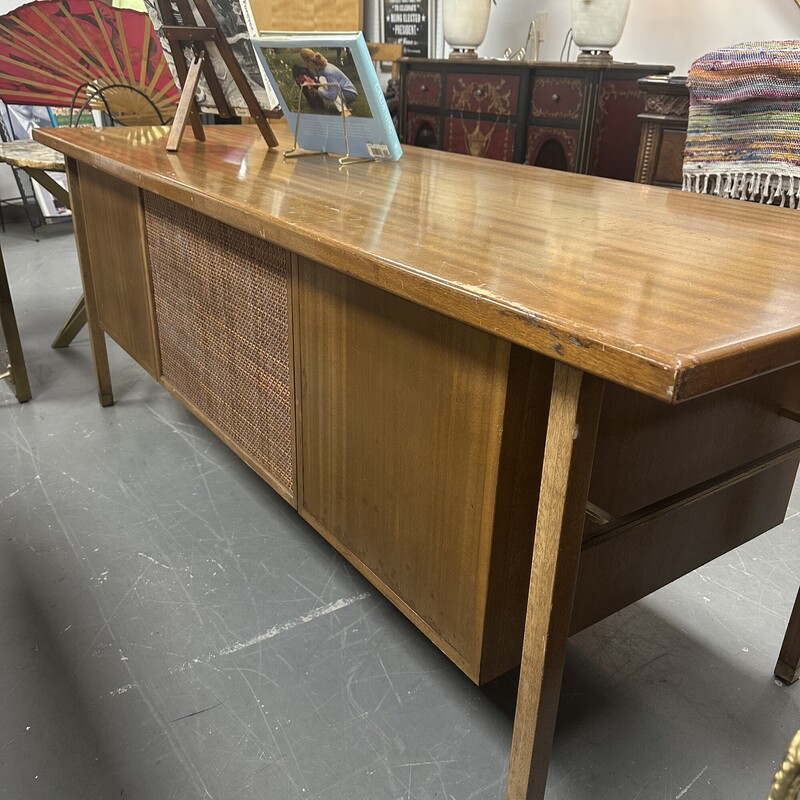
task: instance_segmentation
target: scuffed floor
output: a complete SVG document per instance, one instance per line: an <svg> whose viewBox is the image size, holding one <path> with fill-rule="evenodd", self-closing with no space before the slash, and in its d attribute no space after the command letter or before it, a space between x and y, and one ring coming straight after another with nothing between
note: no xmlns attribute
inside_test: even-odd
<svg viewBox="0 0 800 800"><path fill-rule="evenodd" d="M493 800L503 795L511 731L514 676L477 689L239 460L113 344L110 351L116 406L103 410L97 402L86 331L65 351L48 346L81 291L70 229L49 227L38 244L20 223L0 235L35 399L18 406L5 382L0 388L0 796L7 798L165 800ZM781 527L571 639L547 798L577 800L723 800L766 797L774 770L800 720L800 685L787 689L772 679L772 670L800 577L800 487L796 486L789 517Z"/></svg>

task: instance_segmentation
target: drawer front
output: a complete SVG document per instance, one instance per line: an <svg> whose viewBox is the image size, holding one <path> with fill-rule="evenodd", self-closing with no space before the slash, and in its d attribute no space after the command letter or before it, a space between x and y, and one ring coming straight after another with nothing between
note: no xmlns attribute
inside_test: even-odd
<svg viewBox="0 0 800 800"><path fill-rule="evenodd" d="M666 128L662 130L658 156L653 173L653 183L660 185L666 185L678 188L682 185L682 173L683 155L686 139L686 130L681 129L677 130Z"/></svg>
<svg viewBox="0 0 800 800"><path fill-rule="evenodd" d="M574 129L538 126L529 126L527 139L525 163L531 165L566 171L576 171L579 136L579 131Z"/></svg>
<svg viewBox="0 0 800 800"><path fill-rule="evenodd" d="M408 111L407 118L405 144L438 149L442 149L441 123L438 115L426 114Z"/></svg>
<svg viewBox="0 0 800 800"><path fill-rule="evenodd" d="M409 71L406 75L406 100L408 105L424 106L438 108L442 101L442 74L433 72Z"/></svg>
<svg viewBox="0 0 800 800"><path fill-rule="evenodd" d="M558 120L571 120L576 122L580 120L581 111L585 95L585 84L582 79L574 78L546 77L537 77L534 82L531 97L531 104L530 113L533 118L544 118Z"/></svg>
<svg viewBox="0 0 800 800"><path fill-rule="evenodd" d="M496 121L466 118L456 115L447 119L445 127L445 149L451 152L504 161L513 161L516 125Z"/></svg>
<svg viewBox="0 0 800 800"><path fill-rule="evenodd" d="M446 110L507 117L516 115L518 104L520 78L516 75L506 76L478 74L463 74L455 73L447 76Z"/></svg>
<svg viewBox="0 0 800 800"><path fill-rule="evenodd" d="M598 96L596 123L596 133L593 143L589 165L590 173L598 176L630 181L634 179L641 127L639 116L644 107L644 95L639 88L637 81L603 81Z"/></svg>

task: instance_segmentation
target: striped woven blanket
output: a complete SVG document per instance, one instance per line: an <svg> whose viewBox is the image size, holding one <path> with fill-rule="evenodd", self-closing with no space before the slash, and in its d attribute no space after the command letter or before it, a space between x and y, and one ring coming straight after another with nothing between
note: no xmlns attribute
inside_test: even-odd
<svg viewBox="0 0 800 800"><path fill-rule="evenodd" d="M685 190L796 207L800 204L800 40L768 42L749 42L711 52L694 62L689 72L690 106L686 146L684 153L683 186Z"/></svg>

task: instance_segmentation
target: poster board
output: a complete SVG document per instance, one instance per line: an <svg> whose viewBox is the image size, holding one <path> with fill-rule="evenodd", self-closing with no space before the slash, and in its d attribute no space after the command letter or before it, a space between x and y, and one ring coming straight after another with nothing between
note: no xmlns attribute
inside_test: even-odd
<svg viewBox="0 0 800 800"><path fill-rule="evenodd" d="M284 0L249 0L259 31L350 31L363 29L363 0L311 0L301 3L288 2Z"/></svg>
<svg viewBox="0 0 800 800"><path fill-rule="evenodd" d="M434 40L435 28L433 16L434 3L429 0L381 0L380 8L381 18L381 41L389 43L398 43L403 45L403 54L408 57L431 58L435 50Z"/></svg>

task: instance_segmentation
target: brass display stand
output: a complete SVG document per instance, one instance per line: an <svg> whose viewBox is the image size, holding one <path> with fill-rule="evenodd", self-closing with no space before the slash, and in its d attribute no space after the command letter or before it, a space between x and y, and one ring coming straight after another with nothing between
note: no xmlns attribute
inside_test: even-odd
<svg viewBox="0 0 800 800"><path fill-rule="evenodd" d="M178 150L187 122L191 124L196 141L206 141L198 105L194 95L201 73L205 78L219 115L223 117L234 116L212 64L205 56L209 46L216 47L261 134L270 148L277 147L278 140L255 96L207 0L193 0L204 23L201 27L185 23L195 20L190 0L174 0L181 20L178 20L170 0L157 0L160 14L163 22L162 30L168 41L182 89L181 97L166 148L170 153ZM190 44L196 53L190 68L183 53L184 44Z"/></svg>
<svg viewBox="0 0 800 800"><path fill-rule="evenodd" d="M320 155L329 155L328 151L310 150L305 150L298 145L299 132L302 114L304 93L302 88L311 87L331 86L318 82L304 84L301 88L293 145L292 149L284 152L284 158L293 158ZM364 163L378 161L379 159L373 157L355 156L350 155L349 143L347 127L347 116L342 87L337 85L338 97L340 101L346 154L338 158L338 163L342 166L347 166L358 163Z"/></svg>

